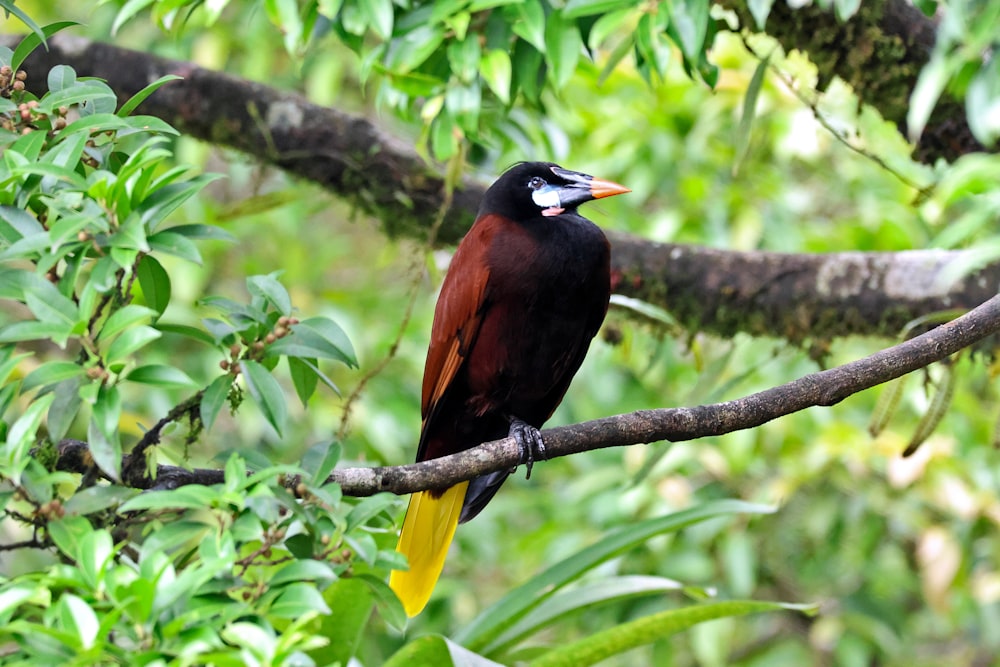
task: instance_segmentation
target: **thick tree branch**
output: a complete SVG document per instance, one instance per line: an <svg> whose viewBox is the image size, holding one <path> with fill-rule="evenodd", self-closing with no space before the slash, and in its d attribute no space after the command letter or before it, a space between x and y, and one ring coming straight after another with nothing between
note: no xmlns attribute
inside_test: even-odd
<svg viewBox="0 0 1000 667"><path fill-rule="evenodd" d="M926 250L889 253L850 252L815 255L728 251L701 247L653 243L622 234L613 234L613 291L662 306L688 330L709 332L727 338L738 332L782 338L795 343L851 335L898 336L908 322L921 316L954 309L967 310L996 294L1000 281L1000 265L991 265L978 272L965 272L973 256L963 251Z"/></svg>
<svg viewBox="0 0 1000 667"><path fill-rule="evenodd" d="M729 337L736 332L785 338L793 342L853 334L895 336L907 322L930 313L955 308L969 308L992 295L1000 281L1000 264L950 282L968 256L960 252L933 251L908 253L801 255L732 252L689 246L653 243L624 234L613 234L613 267L616 292L661 306L690 329ZM27 60L28 82L38 93L49 69L59 63L70 63L80 74L105 78L123 100L166 73L186 77L161 88L140 107L140 111L161 117L191 136L241 150L348 198L384 223L389 234L424 235L437 215L444 191L441 176L418 158L410 146L386 134L365 119L309 103L300 96L184 63L60 34L50 40L50 50L39 49ZM457 242L471 223L485 186L470 179L457 190L438 238L447 243ZM777 23L787 10L778 2L771 13ZM804 22L814 9L793 12ZM818 29L807 21L802 29Z"/></svg>
<svg viewBox="0 0 1000 667"><path fill-rule="evenodd" d="M814 406L832 406L851 395L940 361L1000 330L1000 294L962 316L921 335L857 361L802 377L786 384L731 401L689 408L666 408L640 411L542 431L549 459L602 448L667 441L692 440L756 427L774 419ZM328 480L340 484L345 495L364 496L380 492L404 494L421 490L446 487L477 476L519 465L520 449L512 438L490 442L454 455L410 465L367 468L346 468L334 471ZM147 479L134 480L139 488L171 488L190 483L207 484L222 482L221 470L189 470L161 465L155 482ZM89 457L79 455L87 444L69 440L61 445L60 461L64 469L75 469L74 464ZM298 484L294 478L287 483L293 488Z"/></svg>

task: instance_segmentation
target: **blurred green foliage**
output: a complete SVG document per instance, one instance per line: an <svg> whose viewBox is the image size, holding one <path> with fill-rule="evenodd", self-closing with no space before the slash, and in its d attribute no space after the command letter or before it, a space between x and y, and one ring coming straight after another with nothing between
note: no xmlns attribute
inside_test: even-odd
<svg viewBox="0 0 1000 667"><path fill-rule="evenodd" d="M419 382L435 293L449 255L405 241L390 242L340 200L238 156L176 136L154 121L118 118L111 134L79 129L80 154L31 138L4 140L4 211L72 208L96 192L91 185L134 164L184 191L164 223L192 234L151 249L142 268L136 248L110 241L108 255L86 252L108 210L80 221L64 239L44 228L37 244L16 244L37 228L11 211L4 229L4 270L45 276L44 258L52 246L115 270L136 267L136 301L116 312L135 343L113 355L99 346L87 364L49 344L3 345L4 475L28 493L5 488L4 544L48 538L47 552L22 548L6 555L0 593L1 639L27 656L91 664L145 654L149 664L330 664L353 655L363 664L428 660L473 648L494 660L531 660L633 622L707 607L692 598L818 603L814 619L791 611L709 621L671 638L667 627L604 665L987 665L1000 650L1000 464L994 446L997 399L992 366L965 353L955 360L953 402L933 434L911 458L899 457L946 375L940 367L913 375L877 439L867 429L880 389L748 431L689 443L597 451L544 464L529 481L513 478L481 518L460 528L442 580L427 610L400 635L400 609L380 582L393 558L390 516L403 504L392 499L348 500L319 482L333 463L404 463L412 458L419 427ZM304 93L314 100L373 116L435 157L448 158L466 141L471 168L486 180L516 159L548 159L627 184L635 193L587 209L597 223L657 240L790 252L974 247L984 262L995 259L998 158L983 153L928 167L910 162L905 138L836 83L821 98L809 93L816 75L803 56L781 54L765 36L747 37L755 53L771 53L771 67L753 84L759 64L738 37L708 22L708 3L550 2L507 3L277 2L20 3L40 26L59 19L87 23L67 30L184 59ZM816 369L813 353L772 340L719 339L640 324L615 308L553 423L567 423L645 408L706 403L761 390ZM185 428L169 427L155 453L158 462L227 468L225 486L135 495L102 483L76 494L76 477L47 471L30 454L35 432L108 443L100 465L113 474L115 456L195 390L213 387L214 424L192 443ZM984 22L1000 4L941 3L955 13L931 74L964 98L986 141L997 96L995 59L983 58ZM109 322L85 316L82 288L95 281L89 263L79 281L59 283L61 298L37 280L4 281L0 336L31 318L52 325L44 337L68 343ZM667 528L592 563L550 599L529 598L554 563L570 563L624 532L663 519ZM286 316L344 327L319 339L333 346L244 357ZM73 392L44 388L83 380L99 410L53 421ZM872 352L888 341L848 340L835 342L822 359L830 366ZM100 83L28 72L80 91L79 104L100 106L110 99ZM476 636L488 621L508 621L513 598L532 632ZM243 364L248 396L235 416L227 408L232 363ZM398 350L344 412L344 399L384 357L399 335ZM310 380L277 359L317 359L329 352ZM299 501L284 489L280 475L300 471L308 480ZM769 515L717 503L730 497L779 507ZM226 175L219 181L177 170L178 163ZM682 528L668 519L684 511L707 513ZM752 123L744 120L744 98L756 87ZM418 286L412 317L400 332L412 286ZM131 518L112 533L114 509ZM558 623L529 625L549 613ZM835 2L844 17L856 3ZM98 358L115 381L101 379ZM73 156L107 162L71 164ZM130 283L108 279L120 294Z"/></svg>

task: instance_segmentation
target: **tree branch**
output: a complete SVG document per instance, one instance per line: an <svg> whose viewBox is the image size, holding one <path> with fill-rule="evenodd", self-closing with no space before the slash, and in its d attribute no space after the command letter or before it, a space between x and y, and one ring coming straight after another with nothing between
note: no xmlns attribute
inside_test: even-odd
<svg viewBox="0 0 1000 667"><path fill-rule="evenodd" d="M930 313L955 308L970 308L988 298L1000 280L1000 264L953 282L942 278L956 275L968 256L961 252L938 251L866 254L796 255L730 252L693 246L654 243L615 232L612 257L615 292L661 306L689 329L728 337L737 332L785 338L793 342L855 334L895 337L907 322ZM58 33L49 40L49 50L37 49L26 62L29 86L40 95L44 74L57 64L69 63L82 75L103 77L123 100L164 74L178 74L186 78L163 87L144 102L139 111L159 116L196 138L236 148L348 198L384 223L389 234L423 236L437 216L443 196L443 178L416 156L411 147L386 134L365 119L309 103L299 96L200 67ZM438 237L442 242L456 243L471 223L485 186L469 179L456 190Z"/></svg>
<svg viewBox="0 0 1000 667"><path fill-rule="evenodd" d="M667 408L639 411L543 431L547 457L554 458L602 448L652 443L665 440L673 442L720 435L756 427L785 415L816 406L831 406L856 393L894 379L948 357L1000 331L1000 294L964 315L919 336L856 361L808 375L788 383L732 401L689 408ZM427 489L444 488L486 473L516 467L521 459L518 444L510 437L437 459L401 466L339 469L333 472L327 481L339 483L345 495L365 496L380 492L404 494ZM155 482L148 480L139 487L165 489L193 483L209 484L223 482L223 471L202 469L193 471L161 465ZM71 469L62 462L86 460L79 452L87 444L69 440L60 445L62 469ZM298 485L298 479L289 479L287 485L293 489Z"/></svg>
<svg viewBox="0 0 1000 667"><path fill-rule="evenodd" d="M995 294L1000 281L1000 264L992 264L977 272L966 272L973 256L967 251L926 250L876 253L850 252L811 255L758 252L742 252L672 244L659 244L615 232L612 237L614 292L663 307L688 330L712 333L727 338L740 331L754 336L779 337L798 344L810 339L828 340L847 335L875 335L894 338L915 318L954 309L969 310Z"/></svg>

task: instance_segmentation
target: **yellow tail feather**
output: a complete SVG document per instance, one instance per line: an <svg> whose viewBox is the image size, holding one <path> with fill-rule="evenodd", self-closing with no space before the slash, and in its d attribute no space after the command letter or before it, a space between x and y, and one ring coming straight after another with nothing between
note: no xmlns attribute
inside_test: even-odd
<svg viewBox="0 0 1000 667"><path fill-rule="evenodd" d="M442 571L445 558L456 528L469 482L464 482L446 490L441 496L435 497L428 491L412 494L396 550L407 557L409 564L409 571L396 570L391 573L389 586L401 600L408 617L414 617L424 608Z"/></svg>

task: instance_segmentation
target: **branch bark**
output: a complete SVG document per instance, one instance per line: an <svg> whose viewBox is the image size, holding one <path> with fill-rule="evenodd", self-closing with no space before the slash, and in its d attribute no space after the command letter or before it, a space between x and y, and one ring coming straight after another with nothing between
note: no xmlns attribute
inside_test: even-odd
<svg viewBox="0 0 1000 667"><path fill-rule="evenodd" d="M810 374L788 383L735 400L705 406L644 410L543 431L547 457L554 458L602 448L652 443L665 440L673 442L726 434L734 431L753 428L780 417L814 406L831 406L856 393L894 379L948 357L1000 331L1000 294L965 314L916 337L862 359L835 368ZM381 492L405 494L427 489L444 488L489 472L516 467L520 461L520 450L513 439L505 438L438 459L402 466L338 469L327 480L340 484L345 495L366 496ZM223 482L222 470L192 470L160 465L156 481L143 477L126 481L139 488L169 489L186 484L209 484ZM85 472L77 468L81 461L93 461L85 454L86 442L68 441L61 444L60 461L62 469ZM299 484L296 478L286 482L293 489ZM123 470L131 468L126 460Z"/></svg>
<svg viewBox="0 0 1000 667"><path fill-rule="evenodd" d="M653 243L622 234L612 234L614 292L662 306L687 329L729 337L737 333L784 338L795 344L852 335L898 336L908 323L921 316L955 309L967 310L995 295L1000 281L1000 265L990 265L979 271L968 272L972 254L964 251L924 250L889 253L850 252L815 255L728 251L701 247Z"/></svg>

